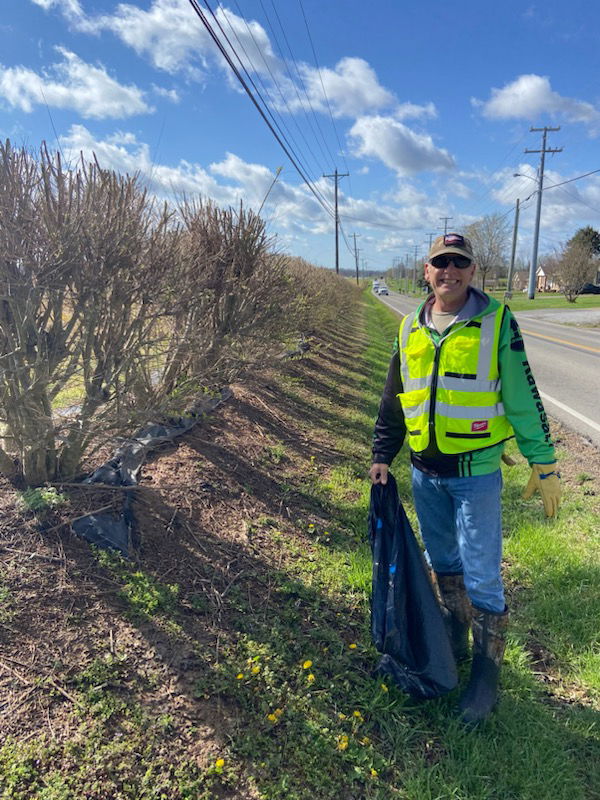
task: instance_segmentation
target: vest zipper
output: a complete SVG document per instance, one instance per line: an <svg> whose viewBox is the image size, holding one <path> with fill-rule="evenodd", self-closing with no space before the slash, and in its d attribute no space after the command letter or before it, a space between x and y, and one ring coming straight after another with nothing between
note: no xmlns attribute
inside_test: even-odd
<svg viewBox="0 0 600 800"><path fill-rule="evenodd" d="M429 431L430 444L432 440L437 447L437 440L435 436L435 412L437 385L438 381L439 363L441 355L441 350L444 339L441 339L436 345L434 342L435 352L432 379L430 393Z"/></svg>

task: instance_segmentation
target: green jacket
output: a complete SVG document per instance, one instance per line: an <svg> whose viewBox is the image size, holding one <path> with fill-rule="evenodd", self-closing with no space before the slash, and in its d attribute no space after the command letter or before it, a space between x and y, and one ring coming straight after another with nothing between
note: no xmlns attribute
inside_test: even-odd
<svg viewBox="0 0 600 800"><path fill-rule="evenodd" d="M512 426L519 450L529 463L553 463L555 458L547 417L526 356L523 340L517 323L509 308L505 306L498 341L498 364L501 380L501 397L506 416ZM403 392L399 356L397 347L391 362L375 428L373 447L373 461L390 464L404 442L406 426L398 395ZM411 453L411 460L416 467L430 474L444 476L462 476L486 474L498 470L505 442L478 450L469 450L453 455L441 454L434 435L426 450L420 453ZM476 320L495 311L499 305L497 301L476 289L470 288L467 302L451 326L464 325L466 320ZM421 326L427 324L426 300L414 313ZM438 343L442 336L432 327L428 332L434 342ZM451 336L445 346L451 346Z"/></svg>

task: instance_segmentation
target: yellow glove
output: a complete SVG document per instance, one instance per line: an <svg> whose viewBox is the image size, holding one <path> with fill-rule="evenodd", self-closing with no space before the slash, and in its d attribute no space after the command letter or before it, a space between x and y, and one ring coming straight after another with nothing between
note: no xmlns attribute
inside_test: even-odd
<svg viewBox="0 0 600 800"><path fill-rule="evenodd" d="M560 475L555 469L555 464L531 464L532 472L526 488L522 495L523 499L528 499L538 490L543 502L545 513L547 517L555 517L558 511L561 496Z"/></svg>

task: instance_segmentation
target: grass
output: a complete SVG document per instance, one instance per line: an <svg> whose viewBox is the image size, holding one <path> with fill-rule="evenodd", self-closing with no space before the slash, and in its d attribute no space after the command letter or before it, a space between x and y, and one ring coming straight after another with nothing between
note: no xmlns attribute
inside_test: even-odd
<svg viewBox="0 0 600 800"><path fill-rule="evenodd" d="M220 751L205 764L179 760L173 745L174 721L167 711L154 712L142 702L156 677L131 675L127 660L118 654L96 659L70 679L69 691L76 702L73 736L66 746L49 740L7 741L0 749L0 797L5 800L88 798L213 800L236 797L243 776L249 797L271 800L569 800L600 799L600 664L597 620L600 616L600 541L594 497L584 495L584 480L568 494L558 521L543 521L540 502L519 499L528 472L523 465L505 471L505 510L507 581L511 591L512 623L498 711L475 732L462 729L453 712L458 693L427 703L416 703L392 686L370 677L377 658L369 637L370 552L364 537L370 490L365 475L369 460L371 432L397 328L398 318L366 292L359 326L349 329L360 350L341 373L316 376L331 392L320 396L309 374L282 379L281 390L301 408L319 409L311 423L314 439L333 443L343 457L326 470L309 455L283 479L306 500L306 516L291 522L268 515L253 518L246 527L265 547L271 561L258 604L238 581L221 597L222 641L217 657L199 644L195 651L204 668L194 685L195 701L218 707L226 734ZM183 638L182 627L187 611L180 603L188 588L157 579L145 567L102 552L97 557L111 579L127 616L140 625L159 625L172 639ZM394 465L400 493L414 525L406 454L401 453ZM266 455L276 465L296 458L291 449L272 444ZM206 596L191 593L190 606L198 615L207 612Z"/></svg>

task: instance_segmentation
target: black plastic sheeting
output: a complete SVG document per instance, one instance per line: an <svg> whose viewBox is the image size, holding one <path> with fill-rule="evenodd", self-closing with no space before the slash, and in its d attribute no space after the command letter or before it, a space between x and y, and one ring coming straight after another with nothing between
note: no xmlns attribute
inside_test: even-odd
<svg viewBox="0 0 600 800"><path fill-rule="evenodd" d="M377 650L383 654L373 674L381 676L388 675L404 691L417 698L433 698L451 691L458 683L456 664L440 608L429 578L424 558L399 498L395 478L389 473L387 485L377 484L372 487L369 517L369 536L373 559L371 614L372 637Z"/></svg>
<svg viewBox="0 0 600 800"><path fill-rule="evenodd" d="M229 388L221 390L219 395L203 399L186 415L161 424L152 424L140 430L133 436L123 442L110 459L93 472L83 483L98 483L113 486L137 486L139 471L150 452L186 433L197 424L202 418L231 396ZM139 533L135 530L132 491L126 491L124 501L123 513L119 515L109 512L89 515L73 522L72 527L76 534L93 544L104 549L115 549L128 556L139 547Z"/></svg>

